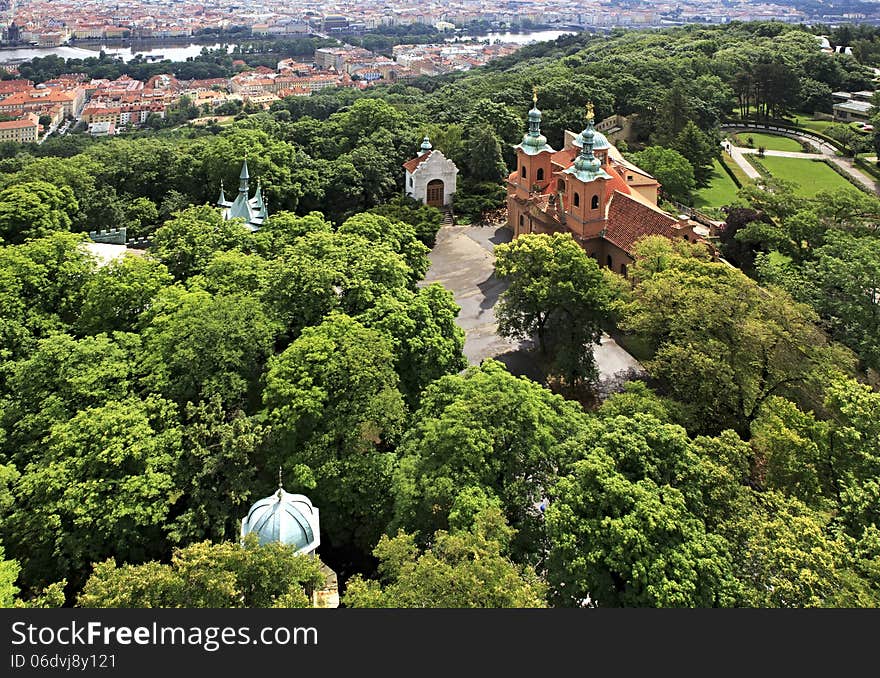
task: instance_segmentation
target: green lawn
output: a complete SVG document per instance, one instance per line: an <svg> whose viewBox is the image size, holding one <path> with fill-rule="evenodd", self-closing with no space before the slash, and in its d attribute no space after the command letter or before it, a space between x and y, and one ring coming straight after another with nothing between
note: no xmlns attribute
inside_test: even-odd
<svg viewBox="0 0 880 678"><path fill-rule="evenodd" d="M778 135L748 131L744 131L737 134L741 145L747 145L747 139L752 138L752 148L758 148L762 146L767 150L803 152L803 148L797 140Z"/></svg>
<svg viewBox="0 0 880 678"><path fill-rule="evenodd" d="M766 156L759 161L775 177L796 183L795 194L807 197L814 197L819 191L843 189L860 190L824 163L824 162L805 159Z"/></svg>
<svg viewBox="0 0 880 678"><path fill-rule="evenodd" d="M796 124L800 127L820 132L824 132L829 125L834 124L832 120L815 120L811 115L803 114L798 114L796 117Z"/></svg>
<svg viewBox="0 0 880 678"><path fill-rule="evenodd" d="M711 183L708 187L698 190L695 194L694 206L699 209L716 208L730 204L736 199L738 188L716 158L713 162L713 170Z"/></svg>

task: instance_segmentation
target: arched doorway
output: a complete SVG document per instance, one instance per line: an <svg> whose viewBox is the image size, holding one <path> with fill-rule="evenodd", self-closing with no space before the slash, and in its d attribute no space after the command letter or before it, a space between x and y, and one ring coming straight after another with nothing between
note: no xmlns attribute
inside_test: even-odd
<svg viewBox="0 0 880 678"><path fill-rule="evenodd" d="M426 193L426 203L431 206L438 207L443 207L444 203L444 181L437 179L435 179L428 182Z"/></svg>

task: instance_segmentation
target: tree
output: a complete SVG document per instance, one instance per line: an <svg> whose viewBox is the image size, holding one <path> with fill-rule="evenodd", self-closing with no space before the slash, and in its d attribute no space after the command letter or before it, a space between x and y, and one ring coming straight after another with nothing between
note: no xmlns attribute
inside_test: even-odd
<svg viewBox="0 0 880 678"><path fill-rule="evenodd" d="M512 532L498 508L482 510L470 528L452 532L438 531L432 540L432 546L421 552L414 536L401 531L393 538L383 535L373 553L380 561L379 569L382 582L363 579L359 574L349 581L344 599L347 608L522 608L545 607L546 586L528 566L515 565L506 554Z"/></svg>
<svg viewBox="0 0 880 678"><path fill-rule="evenodd" d="M414 285L414 272L399 255L385 242L372 243L360 234L313 232L299 239L285 251L270 283L268 301L293 336L305 326L318 325L332 310L340 310L354 317L372 307L378 300L387 295L403 297Z"/></svg>
<svg viewBox="0 0 880 678"><path fill-rule="evenodd" d="M178 287L169 287L162 292L143 319L143 367L146 372L144 380L149 387L182 405L216 396L230 409L242 408L248 410L249 404L259 402L258 383L266 362L273 351L275 339L282 328L266 314L258 298L245 295L213 295L201 290L185 291Z"/></svg>
<svg viewBox="0 0 880 678"><path fill-rule="evenodd" d="M467 361L462 352L465 340L464 331L456 324L455 320L460 310L451 293L437 283L420 288L416 293L409 292L405 295L382 297L375 306L357 318L364 325L381 331L392 339L396 371L400 379L400 388L409 406L415 407L423 390L433 381L445 375L459 372L467 366Z"/></svg>
<svg viewBox="0 0 880 678"><path fill-rule="evenodd" d="M400 255L412 271L413 284L419 281L424 277L430 264L427 256L429 249L417 239L415 230L409 223L393 220L376 214L362 213L351 217L341 224L338 230L339 234L351 234L360 235L370 242L387 244L391 250Z"/></svg>
<svg viewBox="0 0 880 678"><path fill-rule="evenodd" d="M9 527L7 549L22 565L22 582L31 587L67 578L74 587L84 581L88 564L112 556L128 561L160 556L164 550L164 534L175 495L173 468L180 449L180 436L173 404L154 397L147 399L110 400L100 406L81 409L70 419L55 424L41 446L22 468L20 480L15 484L15 505L7 523Z"/></svg>
<svg viewBox="0 0 880 678"><path fill-rule="evenodd" d="M841 518L843 524L852 536L860 538L865 530L880 525L880 429L880 395L868 386L846 378L838 377L831 382L828 388L826 405L830 408L832 436L829 442L832 450L832 461L841 507Z"/></svg>
<svg viewBox="0 0 880 678"><path fill-rule="evenodd" d="M828 447L829 439L828 424L816 420L812 413L801 412L795 404L780 397L772 397L765 402L758 416L752 423L752 436L751 443L756 455L756 465L759 470L761 484L796 498L813 508L823 508L825 496L833 496L831 459Z"/></svg>
<svg viewBox="0 0 880 678"><path fill-rule="evenodd" d="M695 186L700 188L708 186L711 182L712 175L714 170L713 161L719 154L718 144L714 142L695 125L692 121L688 121L680 133L676 136L672 145L692 166Z"/></svg>
<svg viewBox="0 0 880 678"><path fill-rule="evenodd" d="M687 159L676 150L655 146L650 146L630 156L631 161L651 174L660 182L662 191L672 199L689 204L691 200L691 194L696 186L693 167Z"/></svg>
<svg viewBox="0 0 880 678"><path fill-rule="evenodd" d="M153 248L157 257L177 279L184 279L194 274L202 272L215 251L236 249L245 247L249 240L249 232L239 220L224 220L218 209L206 205L198 207L191 207L178 212L157 230L153 238Z"/></svg>
<svg viewBox="0 0 880 678"><path fill-rule="evenodd" d="M437 233L441 225L442 213L435 207L423 204L407 196L397 196L396 198L385 204L372 208L370 212L412 225L419 240L429 248L433 248Z"/></svg>
<svg viewBox="0 0 880 678"><path fill-rule="evenodd" d="M409 429L398 447L399 463L393 483L395 517L392 527L416 534L420 541L427 540L437 530L450 529L450 514L460 509L462 502L472 502L474 494L499 502L509 523L518 531L514 552L535 562L542 532L538 513L534 508L545 496L566 461L562 446L583 424L583 415L579 406L558 396L529 380L512 376L501 363L487 359L479 366L472 366L462 375L445 376L429 385L422 397L420 409L414 413Z"/></svg>
<svg viewBox="0 0 880 678"><path fill-rule="evenodd" d="M631 418L617 417L594 422L573 442L581 456L555 486L545 515L550 543L548 575L556 601L563 605L689 607L731 606L736 603L737 589L727 540L707 529L704 512L699 511L702 494L709 490L709 483L693 470L702 467L683 428L659 422L649 415L640 414Z"/></svg>
<svg viewBox="0 0 880 678"><path fill-rule="evenodd" d="M220 399L215 397L205 402L187 405L181 433L181 452L174 471L175 485L178 489L178 499L174 507L174 518L168 525L169 537L175 543L184 543L207 538L219 540L236 538L241 528L241 518L249 509L248 503L260 482L259 471L265 468L265 445L268 433L266 427L240 410L228 413Z"/></svg>
<svg viewBox="0 0 880 678"><path fill-rule="evenodd" d="M495 133L489 126L484 124L469 130L468 136L464 143L464 168L470 178L479 182L500 182L506 174L506 168L503 161L501 147Z"/></svg>
<svg viewBox="0 0 880 678"><path fill-rule="evenodd" d="M495 250L496 261L495 266L496 275L510 286L503 294L496 310L500 335L515 338L530 338L536 335L542 356L549 356L551 373L560 376L570 387L596 378L597 370L593 357L592 344L600 343L602 324L610 316L610 306L615 294L615 288L593 259L567 234L541 235L524 235L508 244L498 246Z"/></svg>
<svg viewBox="0 0 880 678"><path fill-rule="evenodd" d="M57 333L37 342L27 358L5 364L6 379L0 415L0 424L5 433L2 448L7 457L22 467L41 453L44 440L54 427L69 421L79 410L101 406L110 400L123 401L135 391L138 375L136 360L141 348L137 335L117 333L111 337L105 334L77 339L65 333Z"/></svg>
<svg viewBox="0 0 880 678"><path fill-rule="evenodd" d="M823 318L827 319L832 335L857 351L866 364L880 370L880 236L855 237L835 229L827 232L824 245L815 251L815 262L806 267L806 273L817 285L816 309Z"/></svg>
<svg viewBox="0 0 880 678"><path fill-rule="evenodd" d="M85 285L83 306L77 323L79 330L90 334L119 331L135 331L139 315L147 310L161 290L172 283L172 276L164 265L152 259L131 255L127 255L98 269Z"/></svg>
<svg viewBox="0 0 880 678"><path fill-rule="evenodd" d="M53 232L69 230L72 223L72 216L80 209L71 189L65 186L60 188L43 181L31 181L11 186L0 192L0 241L8 243L20 243L27 239L40 238Z"/></svg>
<svg viewBox="0 0 880 678"><path fill-rule="evenodd" d="M243 546L234 542L211 543L206 541L175 550L169 564L152 561L138 565L116 563L112 558L96 564L77 601L78 606L88 608L304 608L310 606L309 594L323 582L319 559L296 553L292 547L276 542L260 546L252 536Z"/></svg>
<svg viewBox="0 0 880 678"><path fill-rule="evenodd" d="M300 483L313 489L309 495L322 510L323 528L333 546L355 546L368 554L390 518L390 498L387 493L394 462L391 446L402 432L405 410L393 367L394 359L389 339L378 331L369 329L347 316L336 313L316 327L309 327L282 353L269 361L263 395L267 421L272 427L271 467L282 466L288 477L304 479Z"/></svg>
<svg viewBox="0 0 880 678"><path fill-rule="evenodd" d="M19 590L15 585L15 582L18 577L20 567L17 561L4 559L5 554L2 544L0 544L0 608L9 608L13 606L14 599Z"/></svg>
<svg viewBox="0 0 880 678"><path fill-rule="evenodd" d="M737 270L707 260L705 248L683 242L675 243L660 237L645 238L636 247L636 264L629 270L633 286L631 301L625 306L621 325L646 337L655 353L646 365L671 396L685 404L690 412L689 429L712 433L730 427L744 435L763 402L773 395L787 396L798 402L819 399L825 374L852 363L845 350L830 343L816 325L815 314L780 291L764 291Z"/></svg>

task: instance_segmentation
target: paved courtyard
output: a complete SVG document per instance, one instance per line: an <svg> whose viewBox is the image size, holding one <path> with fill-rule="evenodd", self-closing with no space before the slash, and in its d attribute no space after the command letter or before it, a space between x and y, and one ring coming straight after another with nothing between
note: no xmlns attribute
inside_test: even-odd
<svg viewBox="0 0 880 678"><path fill-rule="evenodd" d="M506 286L494 276L494 248L496 244L509 242L513 234L505 227L443 226L438 234L435 246L430 255L431 265L423 284L439 282L452 292L461 309L457 322L466 332L464 353L470 364L478 364L487 358L494 358L504 363L512 373L543 382L544 377L529 352L532 341L511 341L497 335L497 322L493 308ZM607 335L603 335L602 342L594 351L600 374L600 381L608 383L617 374L624 373L632 369L641 370L639 363Z"/></svg>

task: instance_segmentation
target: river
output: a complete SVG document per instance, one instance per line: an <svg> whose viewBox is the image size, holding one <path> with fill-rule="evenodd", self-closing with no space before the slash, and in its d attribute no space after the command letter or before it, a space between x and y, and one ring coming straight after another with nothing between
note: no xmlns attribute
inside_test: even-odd
<svg viewBox="0 0 880 678"><path fill-rule="evenodd" d="M72 58L80 59L95 56L102 50L108 54L120 56L123 60L128 61L138 54L143 54L145 58L159 57L173 61L182 61L198 55L204 47L215 49L222 47L222 43L209 44L203 43L164 43L157 41L153 43L142 43L122 45L92 44L80 46L65 46L50 48L31 47L0 50L0 63L16 63L50 55L56 55L65 59ZM523 44L542 41L553 40L562 35L573 33L573 31L546 30L527 33L503 32L492 32L475 36L462 36L462 39L473 38L493 42ZM231 51L236 43L226 43L227 49Z"/></svg>

